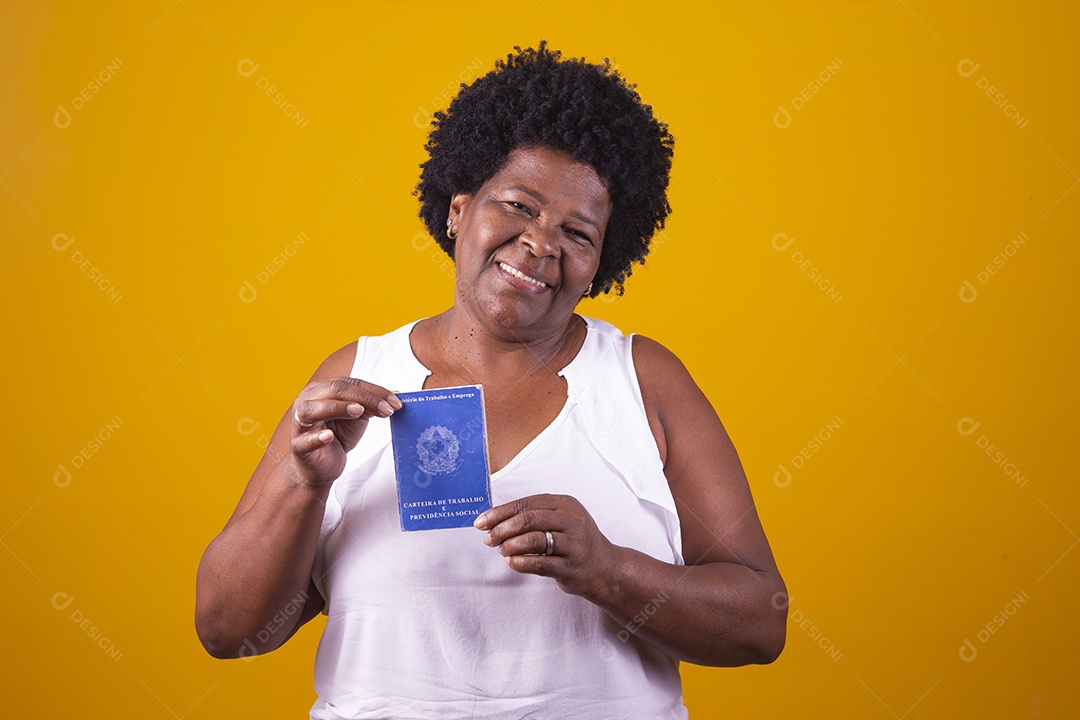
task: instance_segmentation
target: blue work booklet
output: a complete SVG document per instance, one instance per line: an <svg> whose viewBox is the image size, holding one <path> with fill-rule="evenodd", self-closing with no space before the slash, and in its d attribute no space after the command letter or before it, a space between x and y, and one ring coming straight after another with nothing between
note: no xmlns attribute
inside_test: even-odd
<svg viewBox="0 0 1080 720"><path fill-rule="evenodd" d="M390 417L401 526L404 531L465 527L470 526L478 515L491 507L488 456L482 388L477 385L395 393L404 405Z"/></svg>

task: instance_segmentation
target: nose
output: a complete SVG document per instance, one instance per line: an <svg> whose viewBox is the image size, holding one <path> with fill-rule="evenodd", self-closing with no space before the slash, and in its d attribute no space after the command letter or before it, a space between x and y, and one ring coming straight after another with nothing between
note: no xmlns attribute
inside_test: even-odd
<svg viewBox="0 0 1080 720"><path fill-rule="evenodd" d="M537 258L552 257L558 259L561 255L561 247L559 243L559 229L543 222L533 221L519 236L520 241L527 246L532 254Z"/></svg>

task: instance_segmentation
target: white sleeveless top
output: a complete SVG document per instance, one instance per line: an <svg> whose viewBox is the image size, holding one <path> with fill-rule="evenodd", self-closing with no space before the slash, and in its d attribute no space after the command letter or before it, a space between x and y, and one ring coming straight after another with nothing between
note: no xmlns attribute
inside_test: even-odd
<svg viewBox="0 0 1080 720"><path fill-rule="evenodd" d="M312 576L327 603L328 620L316 657L313 719L364 718L649 718L686 718L677 662L618 626L599 606L561 591L553 579L511 571L497 550L483 544L484 532L471 527L409 532L400 529L389 422L373 418L328 495ZM680 523L644 409L631 354L631 338L604 321L586 318L587 336L577 356L560 373L568 383L568 399L558 416L506 466L490 477L493 506L536 493L567 494L579 499L608 540L672 564L682 564ZM414 322L384 336L359 338L352 375L396 391L420 390L430 372L414 357L409 340Z"/></svg>

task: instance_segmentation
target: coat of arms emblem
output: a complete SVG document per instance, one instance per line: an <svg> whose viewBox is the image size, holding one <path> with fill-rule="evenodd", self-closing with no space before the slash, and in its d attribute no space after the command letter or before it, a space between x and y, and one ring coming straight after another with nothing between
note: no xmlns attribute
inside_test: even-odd
<svg viewBox="0 0 1080 720"><path fill-rule="evenodd" d="M416 447L420 463L419 467L424 472L430 475L446 474L455 470L458 466L460 447L459 442L454 433L444 426L438 425L428 427L419 436Z"/></svg>

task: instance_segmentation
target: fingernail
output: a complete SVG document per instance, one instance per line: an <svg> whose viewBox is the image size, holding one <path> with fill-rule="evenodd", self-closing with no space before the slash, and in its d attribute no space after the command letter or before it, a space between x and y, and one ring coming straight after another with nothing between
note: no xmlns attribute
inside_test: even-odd
<svg viewBox="0 0 1080 720"><path fill-rule="evenodd" d="M403 405L399 398L395 395L390 395L387 400L394 409L400 409Z"/></svg>
<svg viewBox="0 0 1080 720"><path fill-rule="evenodd" d="M485 515L481 513L474 521L474 527L481 528L485 525L486 521Z"/></svg>
<svg viewBox="0 0 1080 720"><path fill-rule="evenodd" d="M381 400L377 406L378 410L385 416L388 417L393 414L394 408L388 403L384 400Z"/></svg>
<svg viewBox="0 0 1080 720"><path fill-rule="evenodd" d="M333 432L328 429L321 431L317 436L319 440L325 442L331 440L333 437Z"/></svg>
<svg viewBox="0 0 1080 720"><path fill-rule="evenodd" d="M359 416L363 414L364 410L363 406L357 403L351 403L346 406L346 411L350 414L355 416Z"/></svg>
<svg viewBox="0 0 1080 720"><path fill-rule="evenodd" d="M490 533L484 536L484 543L489 546L489 547L493 545L493 539Z"/></svg>

